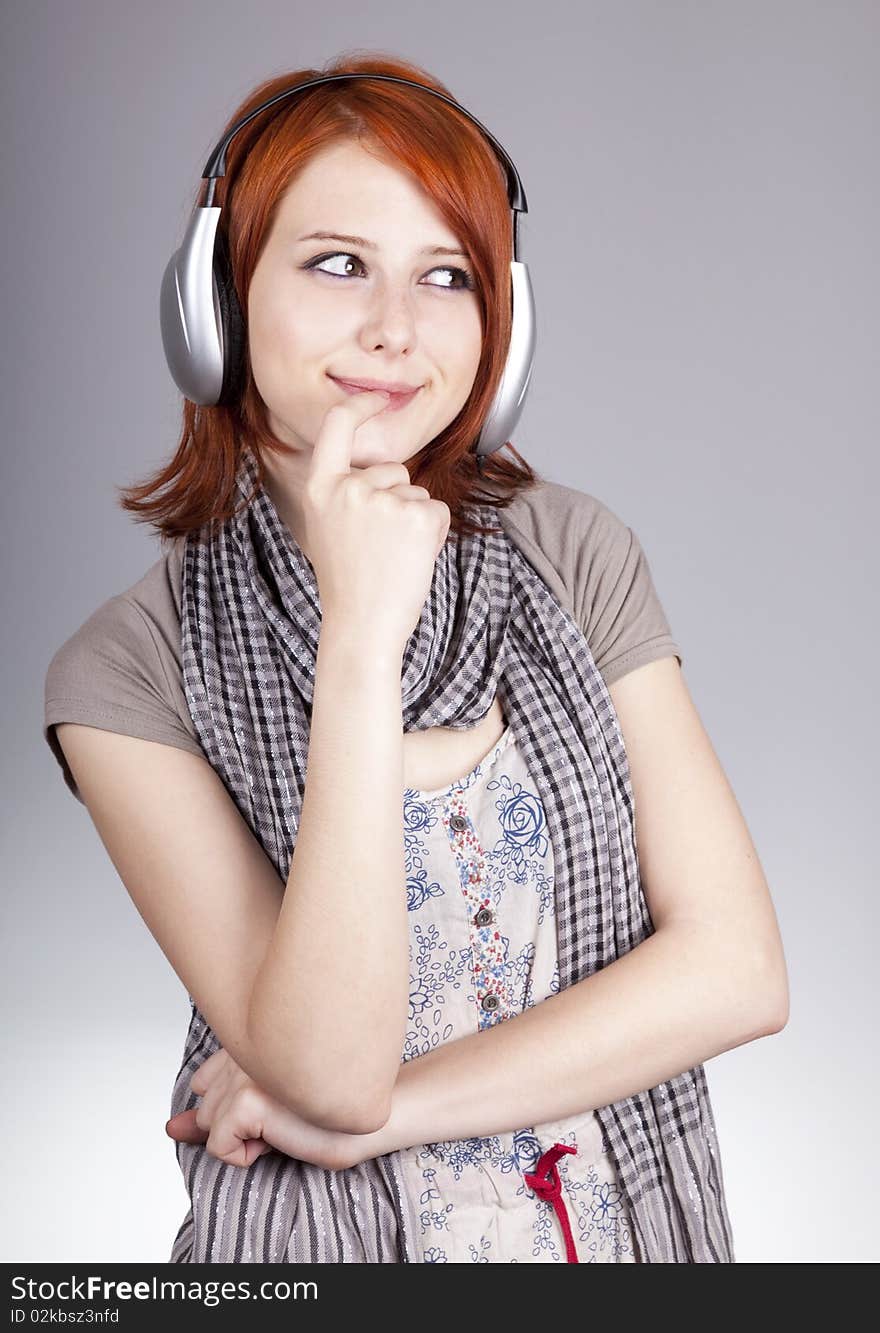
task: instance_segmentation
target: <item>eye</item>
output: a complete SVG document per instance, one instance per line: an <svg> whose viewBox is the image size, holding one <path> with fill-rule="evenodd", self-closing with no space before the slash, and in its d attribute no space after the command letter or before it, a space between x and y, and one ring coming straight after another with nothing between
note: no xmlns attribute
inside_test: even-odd
<svg viewBox="0 0 880 1333"><path fill-rule="evenodd" d="M320 256L307 263L304 267L308 270L320 271L333 278L345 279L351 275L344 273L333 273L321 266L331 261L340 260L351 261L363 268L363 262L355 255L349 252L334 252L333 254ZM469 272L459 267L447 266L440 266L429 271L433 273L444 273L452 275L457 285L429 283L430 286L438 286L442 290L475 290L475 285L473 279Z"/></svg>
<svg viewBox="0 0 880 1333"><path fill-rule="evenodd" d="M349 275L342 273L331 273L327 270L323 269L321 265L328 263L332 260L344 259L360 263L356 256L342 252L336 254L324 256L320 256L305 265L306 269L327 272L330 277L345 277Z"/></svg>
<svg viewBox="0 0 880 1333"><path fill-rule="evenodd" d="M430 271L437 273L445 273L453 275L453 277L461 280L461 289L466 290L474 290L474 283L470 274L462 268L450 266L443 266ZM456 290L456 288L451 286L446 290Z"/></svg>

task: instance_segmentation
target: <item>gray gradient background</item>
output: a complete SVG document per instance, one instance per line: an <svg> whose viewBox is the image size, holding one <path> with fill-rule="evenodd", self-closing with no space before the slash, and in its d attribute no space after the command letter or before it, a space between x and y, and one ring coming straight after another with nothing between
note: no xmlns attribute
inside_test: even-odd
<svg viewBox="0 0 880 1333"><path fill-rule="evenodd" d="M162 268L182 235L195 182L229 112L258 80L359 47L399 54L431 68L513 154L531 205L520 234L536 292L540 332L533 383L514 442L543 475L597 495L638 532L683 656L687 682L742 807L774 893L791 975L791 1020L785 1030L708 1062L738 1262L877 1261L876 884L872 835L877 749L875 592L878 394L878 114L880 7L877 3L543 3L509 27L504 4L359 4L15 2L3 9L4 407L3 523L5 659L4 1192L2 1258L7 1261L163 1261L188 1204L165 1123L189 1014L186 993L134 908L84 809L70 796L41 734L44 671L54 651L105 598L131 585L159 555L157 541L116 506L114 487L144 477L177 445L180 399L164 363L156 312Z"/></svg>

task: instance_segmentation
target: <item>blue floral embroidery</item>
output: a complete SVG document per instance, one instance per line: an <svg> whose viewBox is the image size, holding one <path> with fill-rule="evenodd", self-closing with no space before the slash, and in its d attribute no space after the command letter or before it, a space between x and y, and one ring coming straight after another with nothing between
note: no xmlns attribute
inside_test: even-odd
<svg viewBox="0 0 880 1333"><path fill-rule="evenodd" d="M544 858L547 854L549 844L546 832L546 818L541 800L532 792L524 791L521 784L504 775L500 779L491 781L487 785L487 791L505 789L512 794L496 801L501 829L501 837L493 850L505 854L513 864L517 874L522 875L525 856L529 854Z"/></svg>
<svg viewBox="0 0 880 1333"><path fill-rule="evenodd" d="M530 1008L561 989L556 944L553 860L545 813L509 728L490 755L459 781L431 794L408 788L404 794L404 838L407 916L410 934L410 1007L402 1060L426 1054L441 1043L476 1034ZM401 1152L405 1181L415 1204L422 1237L424 1262L567 1262L564 1234L554 1207L525 1184L524 1173L535 1171L539 1158L555 1140L531 1127L508 1133L416 1145ZM629 1218L603 1135L603 1156L596 1163L568 1153L557 1163L579 1262L633 1261ZM552 1127L559 1141L577 1147L577 1132L561 1123ZM577 1118L577 1129L596 1126L588 1116ZM487 1225L487 1210L496 1210L492 1228ZM599 1142L594 1131L584 1142Z"/></svg>
<svg viewBox="0 0 880 1333"><path fill-rule="evenodd" d="M404 798L404 831L411 834L421 832L430 831L437 824L439 817L436 807L432 803L421 800L418 793L410 789L405 789Z"/></svg>
<svg viewBox="0 0 880 1333"><path fill-rule="evenodd" d="M478 1246L472 1243L469 1244L469 1248L473 1262L488 1263L490 1261L486 1253L487 1250L491 1249L491 1243L486 1237L481 1235Z"/></svg>
<svg viewBox="0 0 880 1333"><path fill-rule="evenodd" d="M428 884L426 869L421 869L415 874L409 875L407 881L407 905L409 911L417 911L429 898L442 896L444 890L439 883Z"/></svg>

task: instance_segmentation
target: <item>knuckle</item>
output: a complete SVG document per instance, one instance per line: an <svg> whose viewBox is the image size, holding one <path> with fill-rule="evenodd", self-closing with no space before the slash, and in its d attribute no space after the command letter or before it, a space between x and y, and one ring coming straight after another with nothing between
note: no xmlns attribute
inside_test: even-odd
<svg viewBox="0 0 880 1333"><path fill-rule="evenodd" d="M245 1084L234 1092L232 1101L235 1112L246 1114L255 1110L261 1100L253 1084Z"/></svg>
<svg viewBox="0 0 880 1333"><path fill-rule="evenodd" d="M429 511L426 505L418 504L409 506L412 515L413 521L417 526L418 532L433 532L436 528L436 519Z"/></svg>
<svg viewBox="0 0 880 1333"><path fill-rule="evenodd" d="M362 503L371 490L369 482L361 472L352 472L344 478L341 487L342 502L349 505Z"/></svg>

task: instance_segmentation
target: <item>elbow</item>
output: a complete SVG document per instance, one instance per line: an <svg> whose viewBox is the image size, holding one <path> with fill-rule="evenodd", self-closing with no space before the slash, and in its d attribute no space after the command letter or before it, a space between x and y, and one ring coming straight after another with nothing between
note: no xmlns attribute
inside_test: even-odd
<svg viewBox="0 0 880 1333"><path fill-rule="evenodd" d="M771 1001L768 1005L768 1013L770 1017L770 1024L769 1033L776 1033L782 1031L788 1023L790 1007L788 981L785 976L773 994Z"/></svg>
<svg viewBox="0 0 880 1333"><path fill-rule="evenodd" d="M753 994L761 996L760 1013L764 1035L770 1035L782 1031L788 1023L790 1005L789 984L787 970L784 959L780 954L775 953L772 959L763 961L756 978L752 977Z"/></svg>
<svg viewBox="0 0 880 1333"><path fill-rule="evenodd" d="M384 1127L390 1116L390 1103L384 1103L379 1111L362 1103L354 1107L344 1107L339 1103L328 1109L326 1105L317 1109L311 1122L328 1131L354 1135L363 1135L376 1132Z"/></svg>
<svg viewBox="0 0 880 1333"><path fill-rule="evenodd" d="M341 1092L334 1098L328 1098L329 1089L324 1085L320 1091L320 1097L304 1097L301 1088L290 1094L284 1099L284 1104L310 1124L328 1132L355 1135L362 1135L376 1132L384 1127L390 1116L390 1101L376 1102L362 1097L352 1104L348 1099L346 1093Z"/></svg>
<svg viewBox="0 0 880 1333"><path fill-rule="evenodd" d="M328 1074L327 1064L320 1059L315 1065L291 1055L289 1046L283 1054L279 1054L276 1043L251 1009L247 1021L247 1038L263 1076L258 1080L263 1090L309 1124L331 1132L354 1134L372 1133L384 1127L391 1113L391 1096L387 1089L375 1095L362 1091L363 1085L356 1077L347 1077L341 1085L335 1087ZM314 1077L303 1073L306 1067L314 1069ZM360 1089L356 1099L352 1100L352 1089ZM298 1073L300 1077L292 1085L291 1076Z"/></svg>

